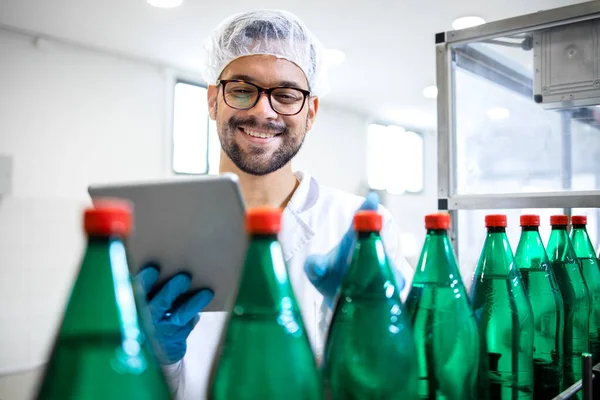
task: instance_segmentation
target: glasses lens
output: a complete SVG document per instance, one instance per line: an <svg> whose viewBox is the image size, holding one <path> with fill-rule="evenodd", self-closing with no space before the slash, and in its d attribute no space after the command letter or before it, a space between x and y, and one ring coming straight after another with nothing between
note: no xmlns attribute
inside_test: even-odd
<svg viewBox="0 0 600 400"><path fill-rule="evenodd" d="M280 114L295 114L299 112L303 105L304 99L304 94L299 90L291 88L279 88L271 91L271 101L273 109Z"/></svg>
<svg viewBox="0 0 600 400"><path fill-rule="evenodd" d="M242 82L229 82L225 85L224 92L225 101L230 107L244 109L252 107L256 101L258 94L258 89L252 85Z"/></svg>

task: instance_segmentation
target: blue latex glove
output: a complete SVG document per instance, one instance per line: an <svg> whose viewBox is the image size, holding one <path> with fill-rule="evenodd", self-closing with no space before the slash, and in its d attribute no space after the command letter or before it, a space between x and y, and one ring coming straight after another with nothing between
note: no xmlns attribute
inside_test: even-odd
<svg viewBox="0 0 600 400"><path fill-rule="evenodd" d="M326 303L331 309L334 303L334 300L348 266L356 241L356 234L352 223L350 227L343 237L340 243L326 255L312 255L307 258L304 265L305 272L309 280L324 297ZM379 197L375 192L370 192L366 197L364 202L357 211L368 210L378 211ZM404 286L404 279L391 260L388 259L396 277L396 282L401 291Z"/></svg>
<svg viewBox="0 0 600 400"><path fill-rule="evenodd" d="M177 298L189 290L191 282L190 276L183 274L178 274L172 278L151 298L147 299L151 320L154 327L154 338L159 346L157 357L162 364L171 364L180 360L184 357L187 347L186 342L187 338L200 318L199 314L210 302L215 294L210 290L204 289L190 297L173 309L173 304ZM159 278L159 271L155 266L147 265L134 277L141 286L146 297Z"/></svg>

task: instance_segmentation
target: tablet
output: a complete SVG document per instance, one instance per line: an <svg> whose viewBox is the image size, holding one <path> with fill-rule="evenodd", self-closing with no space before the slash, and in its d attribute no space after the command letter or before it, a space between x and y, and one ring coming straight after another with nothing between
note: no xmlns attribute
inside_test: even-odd
<svg viewBox="0 0 600 400"><path fill-rule="evenodd" d="M236 174L225 174L217 176L206 176L197 178L144 182L121 183L112 185L93 185L87 188L92 200L104 197L115 197L131 201L134 206L134 228L127 241L130 271L135 275L146 262L156 262L160 267L160 277L152 292L156 291L171 277L180 272L187 272L192 278L191 290L196 290L208 287L214 291L214 298L204 311L229 311L233 301L248 244L248 237L244 228L244 204Z"/></svg>

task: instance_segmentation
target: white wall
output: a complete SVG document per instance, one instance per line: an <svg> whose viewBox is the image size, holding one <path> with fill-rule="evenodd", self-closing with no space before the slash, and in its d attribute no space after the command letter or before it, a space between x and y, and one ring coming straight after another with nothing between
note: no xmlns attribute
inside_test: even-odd
<svg viewBox="0 0 600 400"><path fill-rule="evenodd" d="M41 364L46 357L84 246L81 228L81 212L88 202L86 188L91 183L170 177L170 97L171 73L155 66L47 42L35 43L28 38L2 32L0 38L0 153L12 156L14 165L11 194L0 197L0 371L0 398L15 400L29 398L37 378L37 373L13 374ZM364 193L366 179L365 156L367 118L323 103L317 121L295 163L295 168L307 170L325 184L355 193ZM426 172L427 182L424 196L396 197L386 199L386 204L398 219L402 232L419 234L423 231L422 216L436 205L428 197L435 197L434 166ZM426 136L426 142L435 148L434 136ZM435 160L435 155L427 153L427 160Z"/></svg>
<svg viewBox="0 0 600 400"><path fill-rule="evenodd" d="M167 108L166 75L153 67L44 42L36 46L25 37L0 33L0 153L13 156L12 193L0 198L0 374L27 369L42 362L47 352L83 249L83 240L80 215L88 200L86 189L91 182L167 177L168 156L166 124ZM26 374L10 378L0 378L0 398L7 399L27 398L36 375Z"/></svg>
<svg viewBox="0 0 600 400"><path fill-rule="evenodd" d="M367 140L366 133L368 122L365 117L333 106L321 105L313 128L307 135L303 147L294 160L293 165L294 169L305 170L315 177L322 184L354 193L361 192L363 184L366 180L366 150Z"/></svg>

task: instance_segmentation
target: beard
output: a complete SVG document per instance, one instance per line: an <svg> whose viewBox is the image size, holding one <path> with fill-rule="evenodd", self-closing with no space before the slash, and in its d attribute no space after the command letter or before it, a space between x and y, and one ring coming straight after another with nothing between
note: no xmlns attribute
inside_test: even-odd
<svg viewBox="0 0 600 400"><path fill-rule="evenodd" d="M231 117L228 121L217 124L218 134L222 149L225 153L238 168L245 173L257 176L263 176L269 174L278 170L287 164L299 151L303 143L306 133L307 122L304 126L302 134L293 134L285 124L273 122L271 123L258 123L255 117L241 118ZM280 142L279 146L269 157L266 153L269 151L266 146L256 145L251 146L246 150L242 149L235 140L235 136L241 126L251 129L282 132L278 135Z"/></svg>

